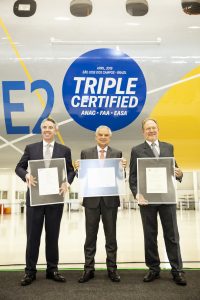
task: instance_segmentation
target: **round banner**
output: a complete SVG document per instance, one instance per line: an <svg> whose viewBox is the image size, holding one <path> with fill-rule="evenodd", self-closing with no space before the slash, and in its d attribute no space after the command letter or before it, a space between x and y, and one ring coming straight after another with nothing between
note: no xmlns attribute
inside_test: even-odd
<svg viewBox="0 0 200 300"><path fill-rule="evenodd" d="M100 48L85 53L75 60L68 69L64 78L62 90L64 103L67 110L70 115L77 123L85 128L95 131L98 126L103 125L110 127L112 131L118 130L127 126L137 118L141 111L144 105L146 97L146 84L144 76L140 68L136 62L126 54L118 50L107 48Z"/></svg>

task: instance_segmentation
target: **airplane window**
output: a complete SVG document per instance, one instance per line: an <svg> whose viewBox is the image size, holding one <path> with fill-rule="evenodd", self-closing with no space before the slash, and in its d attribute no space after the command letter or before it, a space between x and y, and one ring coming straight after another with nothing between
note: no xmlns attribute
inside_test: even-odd
<svg viewBox="0 0 200 300"><path fill-rule="evenodd" d="M191 15L199 15L200 13L200 0L192 0L194 1L186 0L182 0L182 6L184 13Z"/></svg>
<svg viewBox="0 0 200 300"><path fill-rule="evenodd" d="M92 2L89 0L72 0L70 4L70 10L71 14L77 17L84 17L89 16L92 12Z"/></svg>
<svg viewBox="0 0 200 300"><path fill-rule="evenodd" d="M127 0L126 5L126 9L127 13L128 13L132 16L143 16L147 14L148 12L148 2L145 0Z"/></svg>
<svg viewBox="0 0 200 300"><path fill-rule="evenodd" d="M19 17L29 17L35 14L36 10L36 4L35 0L18 0L14 3L13 10L14 14Z"/></svg>

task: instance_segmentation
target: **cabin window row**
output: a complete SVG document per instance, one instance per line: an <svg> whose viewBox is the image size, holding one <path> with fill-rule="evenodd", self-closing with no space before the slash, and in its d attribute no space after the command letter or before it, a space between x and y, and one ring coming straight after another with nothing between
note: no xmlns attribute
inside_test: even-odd
<svg viewBox="0 0 200 300"><path fill-rule="evenodd" d="M36 13L37 5L39 5L39 0L18 0L14 2L13 10L15 15L19 17L31 17ZM69 9L71 14L76 17L86 17L92 14L93 8L92 0L71 0ZM125 3L127 13L132 16L143 16L147 14L149 10L148 0L126 0ZM182 7L183 12L190 15L196 15L200 14L200 0L180 0L180 8ZM117 6L117 0L116 3Z"/></svg>

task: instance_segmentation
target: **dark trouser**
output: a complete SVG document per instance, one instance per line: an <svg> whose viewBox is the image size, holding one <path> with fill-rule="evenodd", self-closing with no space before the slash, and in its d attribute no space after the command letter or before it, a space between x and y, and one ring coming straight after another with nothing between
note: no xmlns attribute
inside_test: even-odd
<svg viewBox="0 0 200 300"><path fill-rule="evenodd" d="M33 207L27 206L26 221L27 238L26 257L26 265L25 272L29 274L36 274L36 266L38 259L40 243L41 236L43 227L43 223L45 222L46 242L46 254L47 268L47 272L52 272L57 271L58 260L59 258L58 246L58 242L60 226L61 219L63 211L63 204L58 204L54 205L50 205L40 206Z"/></svg>
<svg viewBox="0 0 200 300"><path fill-rule="evenodd" d="M167 255L172 269L171 272L174 273L182 271L182 262L180 250L179 237L177 222L176 213L176 205L162 204L164 205L154 205L140 206L140 211L142 219L144 233L145 253L145 261L150 270L157 272L161 271L160 270L160 260L158 250L157 240L158 230L157 216L159 212L159 214L162 225Z"/></svg>
<svg viewBox="0 0 200 300"><path fill-rule="evenodd" d="M100 204L98 208L85 208L86 230L86 238L84 247L85 257L85 263L84 270L94 270L94 266L95 262L94 258L96 253L96 245L98 230L99 228L100 216L102 216L102 219L104 230L106 242L105 246L106 250L107 256L106 262L108 270L114 270L117 268L116 261L117 252L116 229L116 224L118 207L106 207L102 197Z"/></svg>

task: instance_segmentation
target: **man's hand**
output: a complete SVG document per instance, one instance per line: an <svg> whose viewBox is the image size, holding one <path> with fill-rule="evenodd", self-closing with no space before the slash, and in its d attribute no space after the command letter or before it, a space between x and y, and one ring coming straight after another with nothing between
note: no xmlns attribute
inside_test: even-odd
<svg viewBox="0 0 200 300"><path fill-rule="evenodd" d="M175 168L175 175L177 178L181 178L183 174L180 168Z"/></svg>
<svg viewBox="0 0 200 300"><path fill-rule="evenodd" d="M68 184L69 183L65 182L63 183L62 183L61 187L59 189L59 195L63 195L64 198L66 193L68 190Z"/></svg>
<svg viewBox="0 0 200 300"><path fill-rule="evenodd" d="M124 169L125 169L127 165L127 161L125 157L124 159L123 156L121 160L122 166Z"/></svg>
<svg viewBox="0 0 200 300"><path fill-rule="evenodd" d="M75 169L77 172L80 166L80 160L76 160L74 164Z"/></svg>
<svg viewBox="0 0 200 300"><path fill-rule="evenodd" d="M142 206L148 205L148 200L145 199L142 194L137 194L136 197L137 200L139 205L144 205Z"/></svg>
<svg viewBox="0 0 200 300"><path fill-rule="evenodd" d="M25 177L26 181L27 184L30 189L31 185L34 186L38 185L37 184L36 177L34 177L30 174L27 173Z"/></svg>

